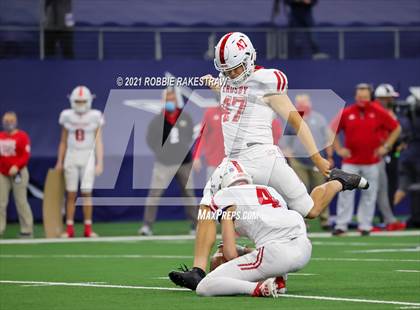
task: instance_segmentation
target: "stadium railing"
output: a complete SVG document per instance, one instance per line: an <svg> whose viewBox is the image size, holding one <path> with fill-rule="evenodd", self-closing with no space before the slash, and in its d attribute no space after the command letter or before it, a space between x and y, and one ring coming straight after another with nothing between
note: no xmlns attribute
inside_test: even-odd
<svg viewBox="0 0 420 310"><path fill-rule="evenodd" d="M249 34L255 45L260 57L272 59L307 58L312 56L309 37L319 46L319 51L331 59L386 58L420 58L420 26L390 27L329 27L301 28L238 28L210 27L206 28L196 27L90 27L74 27L72 31L74 35L73 43L76 59L148 59L161 60L168 57L186 57L211 59L215 45L222 34L232 31L241 31ZM2 25L0 29L0 58L34 58L45 59L45 33L43 27L21 26L12 26Z"/></svg>

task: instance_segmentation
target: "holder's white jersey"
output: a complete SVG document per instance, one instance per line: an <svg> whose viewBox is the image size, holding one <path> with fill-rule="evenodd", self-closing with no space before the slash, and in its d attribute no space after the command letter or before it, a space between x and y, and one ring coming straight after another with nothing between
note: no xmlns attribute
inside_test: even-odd
<svg viewBox="0 0 420 310"><path fill-rule="evenodd" d="M228 187L218 191L212 199L210 207L213 212L224 209L230 206L236 206L236 211L235 228L238 234L245 236L255 243L257 248L274 241L288 241L302 235L306 235L306 226L302 217L298 212L288 209L286 203L279 193L274 189L267 186L250 184L252 185L244 185Z"/></svg>
<svg viewBox="0 0 420 310"><path fill-rule="evenodd" d="M236 152L249 146L250 143L273 144L272 133L272 122L275 117L275 112L264 102L263 97L273 94L284 94L287 90L287 77L280 70L257 68L242 86L235 88L226 84L221 88L220 95L220 103L223 110L222 121L222 126L224 139L225 155L229 156L232 152Z"/></svg>
<svg viewBox="0 0 420 310"><path fill-rule="evenodd" d="M62 111L59 118L59 124L69 131L68 132L67 149L76 150L93 150L95 146L95 141L97 129L104 125L104 120L101 111L93 109L90 110L85 113L81 114L76 113L73 109L67 109Z"/></svg>

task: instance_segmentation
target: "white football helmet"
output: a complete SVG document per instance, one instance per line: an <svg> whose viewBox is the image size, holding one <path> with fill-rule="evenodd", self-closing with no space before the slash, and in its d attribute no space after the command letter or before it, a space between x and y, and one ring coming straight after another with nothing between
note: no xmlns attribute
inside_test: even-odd
<svg viewBox="0 0 420 310"><path fill-rule="evenodd" d="M91 109L92 102L95 96L93 95L89 89L85 86L76 86L78 87L74 88L69 97L71 108L77 112L78 113L85 113L89 110Z"/></svg>
<svg viewBox="0 0 420 310"><path fill-rule="evenodd" d="M234 160L228 160L224 165L219 167L213 174L210 180L211 190L212 195L216 195L217 191L230 186L235 183L239 181L244 181L248 184L252 184L252 177L247 173L242 165L238 162Z"/></svg>
<svg viewBox="0 0 420 310"><path fill-rule="evenodd" d="M227 79L227 83L235 87L240 86L251 75L254 70L256 57L256 53L251 41L245 34L238 32L232 32L223 36L215 47L215 55L214 64L216 69ZM239 66L243 66L244 72L237 77L231 80L226 74L226 72L239 67Z"/></svg>
<svg viewBox="0 0 420 310"><path fill-rule="evenodd" d="M395 98L399 97L399 93L395 91L392 85L388 84L381 84L376 88L375 93L375 97L391 97Z"/></svg>

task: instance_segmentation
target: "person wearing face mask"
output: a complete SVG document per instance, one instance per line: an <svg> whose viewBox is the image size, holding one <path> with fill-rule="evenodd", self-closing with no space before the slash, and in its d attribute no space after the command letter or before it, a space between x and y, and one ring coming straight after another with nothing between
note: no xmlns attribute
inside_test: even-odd
<svg viewBox="0 0 420 310"><path fill-rule="evenodd" d="M309 127L312 133L318 148L323 156L329 160L332 166L334 165L333 156L333 149L331 145L331 140L332 134L327 121L323 115L313 110L311 99L308 94L300 94L295 97L295 106ZM282 139L280 142L282 149L287 156L290 165L305 185L309 193L318 185L325 183L325 178L314 165L310 159L305 156L305 149L301 142L296 139ZM330 229L329 222L329 211L327 207L319 216L321 225L324 230ZM285 127L285 135L295 137L297 132L290 126Z"/></svg>
<svg viewBox="0 0 420 310"><path fill-rule="evenodd" d="M192 167L192 155L190 150L193 139L193 121L189 114L178 106L176 92L172 87L164 91L163 96L164 105L161 113L155 116L149 125L147 132L146 140L148 145L155 155L155 159L148 196L145 205L143 225L138 231L139 235L149 236L153 234L152 228L157 216L158 204L162 195L174 176L177 181L185 203L185 211L189 220L191 221L191 234L195 233L197 209L195 195L192 189L193 182L193 178L190 174Z"/></svg>
<svg viewBox="0 0 420 310"><path fill-rule="evenodd" d="M369 182L370 188L362 193L357 212L358 228L363 236L369 235L372 227L378 188L379 172L380 160L391 150L401 131L399 124L385 109L372 102L372 87L368 84L363 83L356 86L355 103L346 107L336 116L331 125L333 131L337 133L334 143L334 148L338 155L342 157L342 170L351 173L358 173L365 177ZM339 193L337 205L337 217L336 224L333 234L338 236L345 234L352 219L354 207L354 192L347 191ZM379 132L386 129L389 133L388 137L383 141L378 133ZM344 142L344 146L341 145L338 134L343 131Z"/></svg>
<svg viewBox="0 0 420 310"><path fill-rule="evenodd" d="M20 226L20 237L24 238L28 238L32 237L33 231L33 217L31 209L27 199L27 189L29 178L27 166L30 156L30 140L26 132L17 128L17 116L15 112L9 111L4 114L2 119L3 131L0 131L0 237L4 233L6 226L6 210L8 203L10 191L12 190L19 218Z"/></svg>
<svg viewBox="0 0 420 310"><path fill-rule="evenodd" d="M395 187L389 196L389 182L388 173L391 173L391 179L396 181L398 172L397 173L398 158L395 157L398 147L397 145L393 150L384 156L380 162L379 169L379 181L377 202L378 208L382 216L385 226L384 226L387 231L401 230L405 229L405 223L399 222L394 215L391 207L390 198L395 191ZM394 111L395 105L395 100L399 97L399 93L395 91L392 85L388 84L380 84L375 91L375 103L384 108L393 118L397 120L397 116ZM378 132L381 141L385 141L390 133L386 128L384 128ZM381 231L383 227L374 227L373 231Z"/></svg>

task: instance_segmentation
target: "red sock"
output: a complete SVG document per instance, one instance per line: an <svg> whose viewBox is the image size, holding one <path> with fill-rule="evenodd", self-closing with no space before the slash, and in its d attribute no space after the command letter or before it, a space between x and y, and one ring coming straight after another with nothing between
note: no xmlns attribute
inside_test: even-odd
<svg viewBox="0 0 420 310"><path fill-rule="evenodd" d="M258 282L255 289L254 290L251 296L254 297L260 297L261 295L261 293L260 288L263 282L263 281L259 282Z"/></svg>
<svg viewBox="0 0 420 310"><path fill-rule="evenodd" d="M66 231L67 235L69 238L73 238L75 233L74 231L74 227L73 224L67 224Z"/></svg>
<svg viewBox="0 0 420 310"><path fill-rule="evenodd" d="M85 222L84 229L84 236L86 237L90 237L91 235L92 229L92 225L90 224L86 224Z"/></svg>

